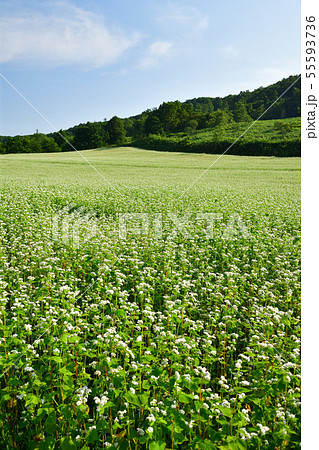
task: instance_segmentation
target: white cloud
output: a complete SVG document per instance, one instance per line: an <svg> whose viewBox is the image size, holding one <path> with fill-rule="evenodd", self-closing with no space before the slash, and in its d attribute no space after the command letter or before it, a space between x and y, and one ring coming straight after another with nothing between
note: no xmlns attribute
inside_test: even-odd
<svg viewBox="0 0 319 450"><path fill-rule="evenodd" d="M90 68L102 66L115 62L127 49L136 44L140 36L136 33L129 36L118 30L110 30L98 15L86 10L63 3L58 3L52 12L47 13L26 11L22 14L15 13L2 16L0 20L1 36L2 41L1 62L21 61L53 66L80 64Z"/></svg>
<svg viewBox="0 0 319 450"><path fill-rule="evenodd" d="M168 59L172 56L173 52L173 46L172 42L167 41L163 40L159 40L154 42L150 45L147 53L145 57L141 61L139 65L139 69L145 70L150 69L154 67L164 60Z"/></svg>
<svg viewBox="0 0 319 450"><path fill-rule="evenodd" d="M201 12L198 8L194 7L190 7L182 5L169 1L161 11L161 12L158 16L157 21L162 24L166 27L183 27L186 31L197 32L201 32L206 30L209 26L209 17Z"/></svg>
<svg viewBox="0 0 319 450"><path fill-rule="evenodd" d="M236 45L232 43L229 44L224 46L220 48L220 52L224 55L222 56L233 57L238 57L240 56L240 52Z"/></svg>

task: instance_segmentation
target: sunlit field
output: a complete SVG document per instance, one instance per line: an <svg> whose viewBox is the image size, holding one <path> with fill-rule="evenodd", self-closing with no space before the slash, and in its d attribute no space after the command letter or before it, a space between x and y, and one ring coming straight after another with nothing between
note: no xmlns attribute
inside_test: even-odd
<svg viewBox="0 0 319 450"><path fill-rule="evenodd" d="M297 449L300 445L300 158L248 157L210 155L156 152L129 148L107 149L65 153L0 156L0 370L1 374L0 445L1 449L187 449Z"/></svg>

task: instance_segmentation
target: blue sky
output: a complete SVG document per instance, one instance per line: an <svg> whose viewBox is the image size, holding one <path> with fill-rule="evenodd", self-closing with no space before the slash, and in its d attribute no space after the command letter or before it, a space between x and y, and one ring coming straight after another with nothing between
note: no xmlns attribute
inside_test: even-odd
<svg viewBox="0 0 319 450"><path fill-rule="evenodd" d="M74 1L0 0L1 72L57 129L65 129L82 122L109 119L113 116L126 117L160 105L164 101L181 100L202 96L222 96L270 84L290 75L300 73L300 0L202 0L198 1L184 0L80 0ZM0 79L0 135L33 134L36 130L45 133L54 131L4 80Z"/></svg>

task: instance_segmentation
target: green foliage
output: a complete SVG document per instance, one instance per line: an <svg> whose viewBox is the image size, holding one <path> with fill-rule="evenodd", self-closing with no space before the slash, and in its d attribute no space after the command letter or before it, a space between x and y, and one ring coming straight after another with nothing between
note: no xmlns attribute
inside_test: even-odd
<svg viewBox="0 0 319 450"><path fill-rule="evenodd" d="M52 135L49 135L54 139L56 143L62 151L72 151L72 145L74 136L70 133L65 132L61 129L59 132L52 133Z"/></svg>
<svg viewBox="0 0 319 450"><path fill-rule="evenodd" d="M287 137L292 131L293 129L293 125L291 122L283 121L278 121L274 122L274 128L275 130L280 132L283 137Z"/></svg>
<svg viewBox="0 0 319 450"><path fill-rule="evenodd" d="M213 112L218 109L227 110L232 113L240 100L245 104L247 112L252 119L256 119L273 103L278 99L279 95L283 93L299 76L291 76L267 87L261 87L252 91L243 91L236 95L229 95L223 98L218 97L212 98L199 98L185 101L193 107L194 111L198 111L201 115ZM284 96L280 101L276 102L263 118L263 120L280 119L300 116L300 111L301 81L299 80ZM204 109L201 105L205 105Z"/></svg>
<svg viewBox="0 0 319 450"><path fill-rule="evenodd" d="M188 122L187 123L185 129L185 133L193 135L198 125L198 121L193 119Z"/></svg>
<svg viewBox="0 0 319 450"><path fill-rule="evenodd" d="M151 441L149 445L149 450L165 450L166 446L165 442L161 440L159 441Z"/></svg>
<svg viewBox="0 0 319 450"><path fill-rule="evenodd" d="M162 124L160 120L157 116L150 114L147 118L144 123L144 131L146 135L153 134L160 134L163 132L163 128Z"/></svg>
<svg viewBox="0 0 319 450"><path fill-rule="evenodd" d="M77 447L75 443L74 443L70 437L63 437L60 442L61 442L61 449L64 450L75 450Z"/></svg>
<svg viewBox="0 0 319 450"><path fill-rule="evenodd" d="M204 122L202 122L202 126L201 127L202 129L209 128L214 128L227 125L233 121L232 115L228 112L224 110L218 109L217 110L211 113L204 116Z"/></svg>
<svg viewBox="0 0 319 450"><path fill-rule="evenodd" d="M101 173L106 166L108 180L117 190L113 189L72 151L59 154L7 155L1 159L0 210L0 408L0 449L27 448L43 450L70 449L100 450L105 448L159 450L175 448L182 450L257 449L299 449L300 435L300 158L256 158L225 155L215 165L216 157L207 154L154 152L126 147L87 152L88 159ZM135 230L135 224L127 222L127 238L119 237L119 213L136 212L150 215L149 232L141 236ZM208 237L206 220L198 219L198 213L224 216L212 225L212 235ZM240 214L249 235L235 233L233 213ZM171 211L190 233L189 239L173 226ZM158 215L162 215L163 235L159 238L153 232ZM75 247L66 237L79 235L79 245ZM229 239L224 238L230 224L234 227ZM95 212L85 220L85 211ZM187 189L196 180L196 188Z"/></svg>
<svg viewBox="0 0 319 450"><path fill-rule="evenodd" d="M4 144L5 152L3 153L20 153L27 152L25 153L31 152L31 144L30 139L26 138L28 137L14 136L16 137L8 137L5 143Z"/></svg>
<svg viewBox="0 0 319 450"><path fill-rule="evenodd" d="M134 121L134 124L131 132L131 136L135 139L137 139L143 137L145 133L145 122L148 117L148 115L147 114L143 114L143 115Z"/></svg>
<svg viewBox="0 0 319 450"><path fill-rule="evenodd" d="M250 122L253 120L252 119L247 112L246 106L244 101L242 99L235 103L233 114L233 115L235 122Z"/></svg>
<svg viewBox="0 0 319 450"><path fill-rule="evenodd" d="M107 124L106 128L109 136L109 142L110 144L119 145L123 144L125 140L125 134L126 134L124 126L122 120L116 116L114 116Z"/></svg>
<svg viewBox="0 0 319 450"><path fill-rule="evenodd" d="M162 123L163 129L166 132L172 132L177 130L179 125L181 121L181 117L182 105L180 102L176 101L174 102L168 102L161 104L157 111L153 114L156 114L160 122Z"/></svg>
<svg viewBox="0 0 319 450"><path fill-rule="evenodd" d="M7 137L2 144L2 153L42 153L46 152L50 153L60 151L60 148L57 144L55 140L51 137L36 132L33 136L23 136Z"/></svg>
<svg viewBox="0 0 319 450"><path fill-rule="evenodd" d="M161 136L151 135L146 138L137 139L133 144L138 147L143 148L162 151L221 154L228 148L227 154L255 156L278 156L287 157L300 156L301 151L300 134L300 118L280 120L282 124L276 125L277 121L261 121L254 124L246 133L247 123L230 123L227 125L220 125L212 129L201 130L189 136L182 133ZM244 132L245 134L241 139L237 140Z"/></svg>
<svg viewBox="0 0 319 450"><path fill-rule="evenodd" d="M72 144L78 150L91 149L101 147L104 143L102 136L102 127L100 123L93 122L95 123L88 122L87 124L83 124L77 127L76 127Z"/></svg>

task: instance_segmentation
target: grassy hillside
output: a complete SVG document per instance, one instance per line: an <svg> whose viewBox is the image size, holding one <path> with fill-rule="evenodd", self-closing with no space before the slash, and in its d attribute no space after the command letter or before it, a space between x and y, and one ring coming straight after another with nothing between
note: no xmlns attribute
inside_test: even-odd
<svg viewBox="0 0 319 450"><path fill-rule="evenodd" d="M299 140L301 133L300 129L301 125L301 120L300 116L295 118L291 118L280 120L269 120L259 121L254 124L241 122L239 123L231 123L223 127L217 127L214 129L208 129L195 132L191 139L195 141L206 140L217 141L226 139L233 140L237 139L242 133L245 133L241 139L248 141L253 141L257 142L262 141L272 142L273 141L277 142L286 139L290 141ZM291 130L284 132L280 131L275 125L279 123L290 125ZM252 125L250 129L246 131L250 125Z"/></svg>
<svg viewBox="0 0 319 450"><path fill-rule="evenodd" d="M174 133L163 135L153 135L133 141L134 145L144 148L148 148L156 150L214 153L222 153L239 138L238 142L229 150L229 154L249 155L258 156L300 156L300 131L301 121L299 117L280 120L275 120L261 121L248 123L244 122L236 123L230 123L224 126L219 126L213 129L209 129L197 131L191 134L179 133Z"/></svg>

